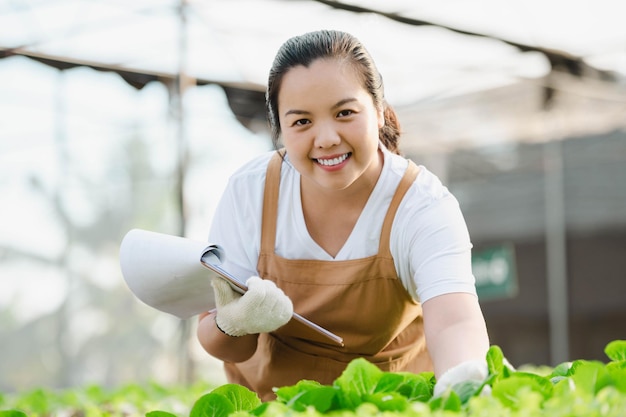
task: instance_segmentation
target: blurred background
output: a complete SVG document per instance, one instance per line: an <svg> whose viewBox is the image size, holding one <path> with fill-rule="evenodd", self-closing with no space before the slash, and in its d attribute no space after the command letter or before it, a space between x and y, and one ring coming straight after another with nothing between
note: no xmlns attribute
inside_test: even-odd
<svg viewBox="0 0 626 417"><path fill-rule="evenodd" d="M195 339L195 319L182 320L154 310L137 300L126 287L119 268L119 244L127 231L136 227L205 241L214 209L229 175L247 159L272 148L263 111L266 76L277 48L290 36L322 28L346 30L357 36L372 53L385 80L387 100L398 112L404 131L401 146L405 155L435 172L459 199L474 243L473 265L492 343L499 345L513 364L554 365L570 359L605 359L603 348L610 340L626 338L626 16L623 0L568 1L562 0L447 0L433 3L421 0L129 0L0 0L0 390L9 392L41 387L61 388L91 383L112 386L135 381L186 382L201 379L225 382L220 365L202 351Z"/></svg>

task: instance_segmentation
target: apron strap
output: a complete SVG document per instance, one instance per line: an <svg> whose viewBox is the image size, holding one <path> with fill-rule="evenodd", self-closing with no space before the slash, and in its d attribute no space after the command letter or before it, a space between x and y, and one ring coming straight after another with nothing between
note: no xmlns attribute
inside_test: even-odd
<svg viewBox="0 0 626 417"><path fill-rule="evenodd" d="M270 255L274 253L275 245L275 237L277 222L278 200L281 167L285 153L284 148L277 151L270 160L266 175L264 190L264 195L262 217L262 229L260 254Z"/></svg>
<svg viewBox="0 0 626 417"><path fill-rule="evenodd" d="M400 204L406 193L414 182L419 172L419 169L413 161L408 160L408 166L399 184L393 197L383 223L379 244L379 256L391 257L390 244L390 237L392 225L395 215Z"/></svg>

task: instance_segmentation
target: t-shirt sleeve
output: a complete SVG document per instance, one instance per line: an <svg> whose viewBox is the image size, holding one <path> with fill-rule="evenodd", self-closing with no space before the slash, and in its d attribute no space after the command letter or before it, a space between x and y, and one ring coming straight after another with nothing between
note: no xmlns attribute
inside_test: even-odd
<svg viewBox="0 0 626 417"><path fill-rule="evenodd" d="M411 295L422 303L434 297L447 293L460 292L476 294L475 281L471 265L471 243L466 223L456 199L433 175L434 184L425 195L413 189L415 201L408 201L405 208L409 213L401 222L393 227L401 230L397 252L404 261L400 261L399 274L405 286Z"/></svg>
<svg viewBox="0 0 626 417"><path fill-rule="evenodd" d="M471 267L471 246L468 230L456 199L450 195L432 205L426 212L426 228L423 234L417 236L411 252L412 262L414 269L414 278L418 299L424 302L429 299L446 293L461 292L476 294L475 281Z"/></svg>

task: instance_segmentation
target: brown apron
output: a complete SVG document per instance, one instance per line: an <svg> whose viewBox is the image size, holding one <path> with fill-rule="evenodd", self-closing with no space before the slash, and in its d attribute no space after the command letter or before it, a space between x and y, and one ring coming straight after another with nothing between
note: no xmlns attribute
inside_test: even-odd
<svg viewBox="0 0 626 417"><path fill-rule="evenodd" d="M288 324L271 333L259 334L257 351L249 360L239 363L225 363L225 370L229 382L243 385L256 392L264 402L275 398L272 388L293 385L302 379L315 380L323 384L332 384L352 359L363 357L385 371L432 371L432 364L427 351L424 337L421 305L413 300L397 276L389 245L392 222L401 200L417 176L418 167L411 161L395 193L383 223L378 254L366 258L340 261L296 260L286 259L274 254L280 172L283 158L277 153L269 164L266 178L262 225L261 250L257 267L260 276L275 282L293 301L294 311L345 339L343 348L325 340L307 327L292 319Z"/></svg>

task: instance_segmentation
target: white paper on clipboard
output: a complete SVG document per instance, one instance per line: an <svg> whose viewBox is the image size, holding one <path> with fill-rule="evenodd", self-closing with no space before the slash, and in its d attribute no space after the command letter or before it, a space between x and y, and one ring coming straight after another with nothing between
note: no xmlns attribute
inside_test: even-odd
<svg viewBox="0 0 626 417"><path fill-rule="evenodd" d="M235 291L243 293L248 289L245 284L220 267L226 257L224 251L219 245L166 234L139 229L132 229L123 238L120 248L120 264L123 276L130 290L144 303L156 309L184 319L214 309L215 305L213 289L210 283L212 277L218 276L228 281ZM309 328L322 337L321 341L328 342L342 346L343 342L342 338L295 313L292 319Z"/></svg>

